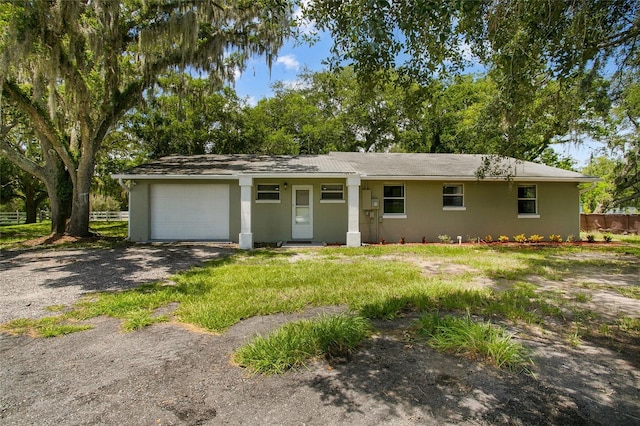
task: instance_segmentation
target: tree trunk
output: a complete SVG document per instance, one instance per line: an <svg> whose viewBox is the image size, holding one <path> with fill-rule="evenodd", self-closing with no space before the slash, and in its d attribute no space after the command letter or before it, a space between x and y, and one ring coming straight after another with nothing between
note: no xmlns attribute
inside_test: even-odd
<svg viewBox="0 0 640 426"><path fill-rule="evenodd" d="M22 173L20 181L24 198L26 213L26 223L36 223L37 219L37 210L43 199L42 184L40 180L27 173Z"/></svg>
<svg viewBox="0 0 640 426"><path fill-rule="evenodd" d="M58 171L45 176L47 177L43 181L46 187L50 204L51 212L51 233L57 235L62 235L65 231L67 218L69 217L69 204L70 198L65 196L65 191L60 188L65 186L65 183L68 179L68 175L63 171Z"/></svg>
<svg viewBox="0 0 640 426"><path fill-rule="evenodd" d="M73 196L70 222L67 231L68 235L79 237L86 237L91 235L89 228L90 205L89 200L89 196L94 167L92 155L87 157L90 157L81 160L77 171L75 183L73 190Z"/></svg>
<svg viewBox="0 0 640 426"><path fill-rule="evenodd" d="M37 206L33 194L25 196L26 221L25 223L30 224L37 222Z"/></svg>

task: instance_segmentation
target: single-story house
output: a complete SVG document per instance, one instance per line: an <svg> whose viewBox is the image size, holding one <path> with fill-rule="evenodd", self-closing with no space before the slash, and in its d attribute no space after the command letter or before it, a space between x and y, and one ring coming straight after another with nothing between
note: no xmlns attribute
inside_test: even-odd
<svg viewBox="0 0 640 426"><path fill-rule="evenodd" d="M486 173L480 178L478 172L486 162L484 156L463 154L363 153L334 152L324 155L280 156L232 155L169 156L137 167L125 173L113 175L129 192L129 239L133 241L232 241L247 250L255 244L288 241L336 243L359 247L364 242L405 242L438 241L439 235L461 236L464 240L502 235L537 234L548 238L550 234L579 236L579 183L597 181L594 177L530 162L504 158L492 160L500 173Z"/></svg>

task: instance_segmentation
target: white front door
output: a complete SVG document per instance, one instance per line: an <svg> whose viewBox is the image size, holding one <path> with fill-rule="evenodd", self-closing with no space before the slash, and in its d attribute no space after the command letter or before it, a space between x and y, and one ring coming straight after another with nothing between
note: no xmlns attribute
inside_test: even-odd
<svg viewBox="0 0 640 426"><path fill-rule="evenodd" d="M313 239L313 187L310 185L292 185L292 239Z"/></svg>

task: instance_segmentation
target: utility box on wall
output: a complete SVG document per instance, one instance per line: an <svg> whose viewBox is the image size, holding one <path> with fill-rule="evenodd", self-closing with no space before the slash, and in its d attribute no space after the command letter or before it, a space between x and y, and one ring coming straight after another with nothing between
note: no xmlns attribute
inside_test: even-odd
<svg viewBox="0 0 640 426"><path fill-rule="evenodd" d="M371 210L372 208L372 195L371 190L367 189L363 189L361 192L361 199L362 209L365 210Z"/></svg>

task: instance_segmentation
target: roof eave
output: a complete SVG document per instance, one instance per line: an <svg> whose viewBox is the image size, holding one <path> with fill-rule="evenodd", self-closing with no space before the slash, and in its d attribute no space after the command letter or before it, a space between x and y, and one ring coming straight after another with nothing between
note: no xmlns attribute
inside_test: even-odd
<svg viewBox="0 0 640 426"><path fill-rule="evenodd" d="M509 181L522 182L554 182L583 183L598 182L600 178L587 176L581 177L556 177L514 176L509 178L501 177L491 177L479 178L472 176L449 175L445 176L418 176L382 175L370 176L365 174L349 173L328 173L247 173L223 175L203 174L117 174L110 175L113 179L136 180L237 180L241 177L248 177L264 179L293 179L344 178L356 176L360 176L363 180L376 181L449 181L471 182L476 181L499 182Z"/></svg>
<svg viewBox="0 0 640 426"><path fill-rule="evenodd" d="M584 176L586 177L556 177L546 176L548 177L526 176L498 177L493 176L489 177L479 178L475 176L447 175L437 176L410 176L388 175L377 175L373 176L365 175L361 175L363 180L378 181L404 180L405 181L451 181L470 182L474 181L503 182L507 181L524 182L568 182L583 183L596 182L600 180L599 178Z"/></svg>

